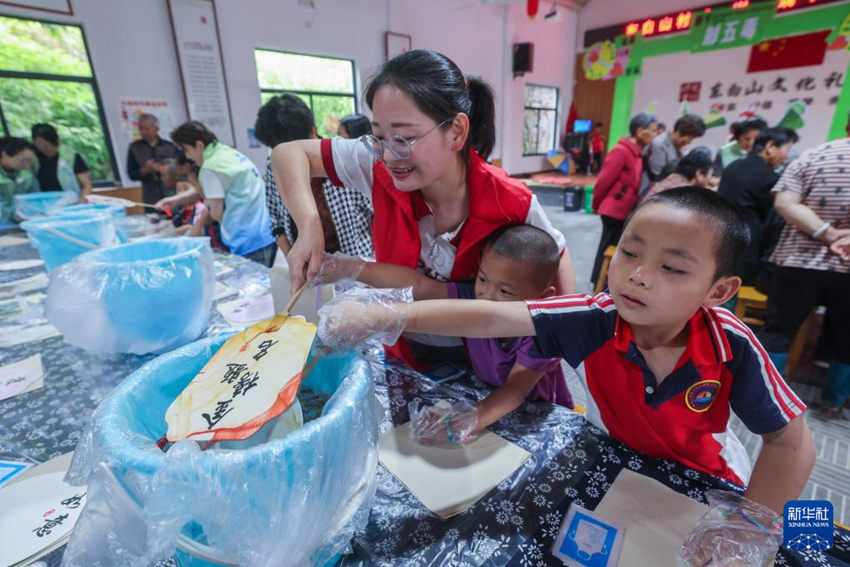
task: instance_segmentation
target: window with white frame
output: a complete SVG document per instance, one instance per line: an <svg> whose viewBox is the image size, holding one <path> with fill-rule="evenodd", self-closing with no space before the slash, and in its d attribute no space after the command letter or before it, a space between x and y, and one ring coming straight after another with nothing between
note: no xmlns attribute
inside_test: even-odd
<svg viewBox="0 0 850 567"><path fill-rule="evenodd" d="M523 156L543 155L555 148L557 137L557 113L559 94L559 89L555 87L525 84L524 109Z"/></svg>

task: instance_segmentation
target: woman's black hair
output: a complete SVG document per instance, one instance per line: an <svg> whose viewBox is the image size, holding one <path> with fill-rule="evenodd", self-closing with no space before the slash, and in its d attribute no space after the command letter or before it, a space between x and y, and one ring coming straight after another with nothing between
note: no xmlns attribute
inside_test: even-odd
<svg viewBox="0 0 850 567"><path fill-rule="evenodd" d="M675 171L690 181L696 177L697 173L701 173L706 176L712 171L713 165L711 150L705 146L700 146L693 149L680 159L676 165Z"/></svg>
<svg viewBox="0 0 850 567"><path fill-rule="evenodd" d="M297 96L289 93L272 97L258 112L255 124L255 136L260 142L268 147L272 148L281 143L311 138L315 127L314 115L305 102Z"/></svg>
<svg viewBox="0 0 850 567"><path fill-rule="evenodd" d="M737 140L746 133L756 130L761 132L767 129L768 127L767 123L762 119L758 117L753 117L735 122L732 126L732 134L734 139Z"/></svg>
<svg viewBox="0 0 850 567"><path fill-rule="evenodd" d="M182 124L170 134L171 139L178 145L183 144L193 146L199 141L203 142L206 147L218 141L216 135L203 124L198 121L191 120Z"/></svg>
<svg viewBox="0 0 850 567"><path fill-rule="evenodd" d="M366 134L370 134L372 130L369 118L361 114L352 114L344 117L340 119L340 122L345 129L351 139L356 139Z"/></svg>
<svg viewBox="0 0 850 567"><path fill-rule="evenodd" d="M451 119L461 111L469 116L470 128L464 149L465 154L469 148L476 150L485 161L492 151L495 144L495 106L493 92L486 82L477 77L465 78L456 64L446 56L434 51L418 49L406 52L387 61L367 86L365 97L367 104L372 108L375 95L379 88L386 85L395 86L411 98L418 109L438 123Z"/></svg>
<svg viewBox="0 0 850 567"><path fill-rule="evenodd" d="M629 124L629 132L631 136L635 136L639 129L650 127L652 123L658 123L658 119L655 115L643 112L632 117Z"/></svg>
<svg viewBox="0 0 850 567"><path fill-rule="evenodd" d="M60 142L58 134L56 130L52 125L45 123L39 123L31 126L31 139L40 138L48 142L54 146L58 146Z"/></svg>
<svg viewBox="0 0 850 567"><path fill-rule="evenodd" d="M0 152L6 153L10 158L27 149L31 149L31 144L25 139L17 137L0 137Z"/></svg>

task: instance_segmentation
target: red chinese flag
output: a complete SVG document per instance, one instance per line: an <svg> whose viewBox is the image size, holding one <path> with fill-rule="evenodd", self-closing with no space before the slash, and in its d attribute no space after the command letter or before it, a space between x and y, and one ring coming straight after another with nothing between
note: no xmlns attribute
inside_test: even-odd
<svg viewBox="0 0 850 567"><path fill-rule="evenodd" d="M823 64L826 48L826 38L830 34L830 30L816 32L763 41L752 46L747 69L747 73L817 65Z"/></svg>

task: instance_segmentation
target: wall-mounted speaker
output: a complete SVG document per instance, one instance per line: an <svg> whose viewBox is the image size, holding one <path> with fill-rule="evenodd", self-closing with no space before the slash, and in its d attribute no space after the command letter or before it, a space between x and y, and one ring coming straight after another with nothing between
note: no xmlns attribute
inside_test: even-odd
<svg viewBox="0 0 850 567"><path fill-rule="evenodd" d="M534 44L529 42L525 43L517 43L513 44L513 72L514 76L520 76L527 72L531 72L533 69L533 60Z"/></svg>

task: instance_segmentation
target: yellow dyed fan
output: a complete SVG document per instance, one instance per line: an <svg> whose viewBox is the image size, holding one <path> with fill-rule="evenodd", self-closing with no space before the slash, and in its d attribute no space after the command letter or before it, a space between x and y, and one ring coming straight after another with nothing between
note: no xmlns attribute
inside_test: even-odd
<svg viewBox="0 0 850 567"><path fill-rule="evenodd" d="M305 366L317 330L316 326L300 316L290 316L289 312L305 287L301 287L283 311L270 319L259 322L230 338L215 354L169 407L165 417L168 427L165 438L160 441L160 446L187 438L210 442L246 439L255 433L265 424L285 412L295 400L302 378L309 370Z"/></svg>

